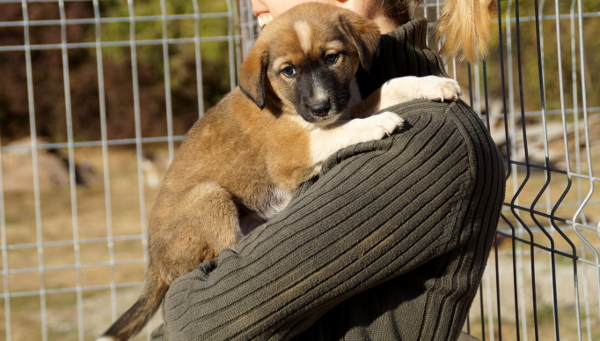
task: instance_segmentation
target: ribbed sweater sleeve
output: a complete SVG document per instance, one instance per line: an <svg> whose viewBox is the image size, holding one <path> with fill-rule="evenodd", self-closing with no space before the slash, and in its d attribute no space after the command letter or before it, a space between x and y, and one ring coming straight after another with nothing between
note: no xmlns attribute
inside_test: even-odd
<svg viewBox="0 0 600 341"><path fill-rule="evenodd" d="M219 258L204 263L190 273L177 279L167 293L163 307L164 324L153 333L153 340L434 340L454 340L459 333L483 272L498 219L504 192L503 166L498 152L478 117L461 100L450 104L424 101L414 101L388 109L404 117L406 122L402 131L382 140L355 145L339 151L324 164L320 174L303 185L287 208L279 215L244 238L234 250L224 249ZM417 53L413 60L430 66L438 61Z"/></svg>

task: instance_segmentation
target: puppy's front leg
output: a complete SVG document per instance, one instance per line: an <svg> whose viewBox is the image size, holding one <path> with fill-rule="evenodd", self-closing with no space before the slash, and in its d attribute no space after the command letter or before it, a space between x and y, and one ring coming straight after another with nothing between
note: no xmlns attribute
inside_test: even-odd
<svg viewBox="0 0 600 341"><path fill-rule="evenodd" d="M341 149L354 144L380 139L391 134L396 129L401 127L404 121L401 117L394 113L390 112L386 112L361 119L343 120L329 126L314 129L310 133L310 145L313 165L317 167L316 172L320 169L321 164L332 154Z"/></svg>
<svg viewBox="0 0 600 341"><path fill-rule="evenodd" d="M417 77L413 76L393 78L382 85L382 86L355 107L353 111L353 117L358 118L362 118L370 116L388 107L413 100L418 99L432 100L445 101L443 100L454 101L461 95L461 90L459 84L453 79L436 76Z"/></svg>

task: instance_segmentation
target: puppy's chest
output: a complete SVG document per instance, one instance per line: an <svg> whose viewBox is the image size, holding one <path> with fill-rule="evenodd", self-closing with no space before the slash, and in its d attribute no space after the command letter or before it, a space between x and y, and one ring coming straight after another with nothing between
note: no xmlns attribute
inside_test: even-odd
<svg viewBox="0 0 600 341"><path fill-rule="evenodd" d="M289 203L292 197L293 192L283 190L275 186L270 186L263 189L256 193L252 201L247 205L263 219L267 220L272 218L284 209Z"/></svg>

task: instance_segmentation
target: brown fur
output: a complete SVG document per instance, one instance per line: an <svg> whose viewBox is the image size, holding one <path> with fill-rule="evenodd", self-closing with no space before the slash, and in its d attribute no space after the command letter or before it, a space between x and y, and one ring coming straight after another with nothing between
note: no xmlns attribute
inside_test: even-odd
<svg viewBox="0 0 600 341"><path fill-rule="evenodd" d="M217 257L222 248L234 248L239 239L258 222L269 219L283 208L301 183L315 175L326 158L338 149L354 144L384 137L403 123L398 116L390 113L366 117L378 111L388 97L399 98L395 103L417 98L457 98L458 85L452 85L449 92L439 92L440 88L455 81L451 80L415 91L419 86L430 84L431 80L406 79L411 85L397 89L391 82L361 104L354 77L360 63L368 67L379 42L379 32L375 24L349 11L322 4L311 3L297 6L271 22L258 39L240 69L240 85L203 116L189 131L165 177L161 190L150 215L148 245L149 261L144 290L140 298L104 335L104 340L125 340L140 331L158 308L171 282L178 277L191 271L203 261ZM303 75L317 75L323 70L329 75L323 79L344 84L349 95L348 105L335 110L333 105L326 116L301 116L303 90L297 91L303 78L309 92L330 94L328 84ZM282 75L282 68L294 65L301 76L291 78ZM335 63L325 66L325 57L330 54L340 54ZM363 119L351 120L354 106L360 108Z"/></svg>
<svg viewBox="0 0 600 341"><path fill-rule="evenodd" d="M289 28L292 16L283 17L280 29L266 28L240 69L240 82L246 93L237 87L214 107L190 129L165 177L161 190L150 215L148 244L149 262L144 291L137 303L116 322L104 335L107 339L125 340L139 332L158 308L168 287L173 280L197 267L203 261L217 257L222 248L233 248L242 235L239 224L240 214L255 213L263 220L276 213L271 206L285 205L285 196L292 194L299 184L314 175L317 170L310 157L309 137L305 128L291 117L297 117L289 92L293 85L274 75L266 55L270 49L273 55L282 54L295 63L301 63L305 55L296 51L301 50L293 33L282 34L282 30ZM379 36L373 23L352 18L353 24L365 26L356 28L371 34L365 53L372 54L376 47ZM359 51L354 47L338 73L340 77L353 77L359 63ZM326 25L313 31L313 52L319 50L319 44L328 38L322 34L328 30L339 30L331 24L339 22L335 13L335 20L328 20ZM307 18L323 12L322 8L304 13ZM283 193L284 198L277 198L276 192ZM342 15L351 15L344 11ZM270 26L278 25L275 21Z"/></svg>

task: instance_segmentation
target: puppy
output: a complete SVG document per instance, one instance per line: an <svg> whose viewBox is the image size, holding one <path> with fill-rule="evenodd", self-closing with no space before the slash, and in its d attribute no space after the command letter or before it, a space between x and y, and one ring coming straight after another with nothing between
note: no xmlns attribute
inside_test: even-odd
<svg viewBox="0 0 600 341"><path fill-rule="evenodd" d="M150 215L148 244L149 260L144 291L138 301L114 323L101 340L125 340L140 331L158 308L171 282L178 277L189 272L205 260L217 257L222 248L233 248L239 239L252 228L252 222L268 220L284 208L300 184L318 173L323 162L334 152L349 145L385 137L402 125L403 120L397 115L389 112L370 116L387 106L418 98L456 100L460 90L456 81L437 77L418 78L414 77L398 78L387 83L373 95L361 102L355 76L359 63L368 68L381 36L376 25L349 11L318 3L308 3L296 7L280 16L266 27L243 63L239 73L240 85L201 118L189 131L166 175L158 197Z"/></svg>

